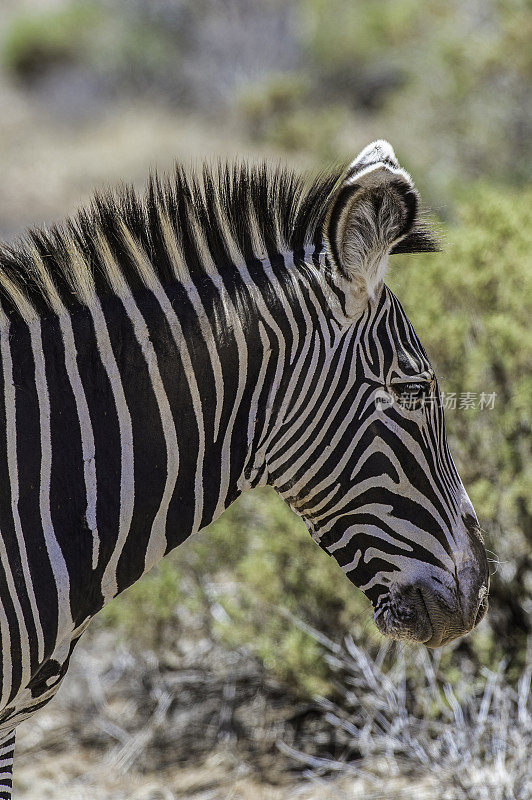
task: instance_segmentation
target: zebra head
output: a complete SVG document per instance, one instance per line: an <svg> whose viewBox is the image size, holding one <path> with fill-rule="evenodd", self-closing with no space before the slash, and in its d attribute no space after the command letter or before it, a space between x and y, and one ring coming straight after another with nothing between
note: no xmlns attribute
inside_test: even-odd
<svg viewBox="0 0 532 800"><path fill-rule="evenodd" d="M395 639L406 639L438 647L471 630L486 614L489 577L485 551L476 515L449 453L437 380L424 350L398 300L383 283L388 253L435 249L434 243L417 219L418 199L410 176L400 168L390 144L379 140L365 149L348 168L329 205L324 224L324 259L331 305L338 301L332 345L323 344L321 357L307 363L309 368L320 372L319 380L309 374L313 398L298 408L271 458L270 473L285 500L304 518L315 540L336 560L352 582L371 599L379 631Z"/></svg>

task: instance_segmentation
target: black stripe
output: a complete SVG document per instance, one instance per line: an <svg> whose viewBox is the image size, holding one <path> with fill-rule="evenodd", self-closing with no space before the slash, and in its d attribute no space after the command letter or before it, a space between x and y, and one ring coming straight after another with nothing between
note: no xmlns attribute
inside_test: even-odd
<svg viewBox="0 0 532 800"><path fill-rule="evenodd" d="M145 554L153 520L159 507L165 484L167 463L166 446L157 403L154 394L146 362L134 333L133 325L126 313L121 302L116 299L104 298L102 306L112 347L119 371L127 405L131 418L133 439L135 500L132 520L128 536L119 558L117 570L118 590L120 591L139 577L144 570ZM146 294L145 301L151 303L153 315L156 304L151 295Z"/></svg>
<svg viewBox="0 0 532 800"><path fill-rule="evenodd" d="M98 351L92 318L88 309L80 308L72 318L72 322L78 358L78 366L87 401L94 436L96 475L98 491L97 498L97 524L99 536L99 555L97 567L91 579L85 587L86 594L85 601L75 614L76 619L91 615L101 608L103 601L101 590L101 582L104 570L112 552L118 531L120 511L120 475L121 471L119 426L114 399L109 381Z"/></svg>
<svg viewBox="0 0 532 800"><path fill-rule="evenodd" d="M0 379L0 533L15 586L24 619L24 623L28 633L30 653L30 668L34 669L37 665L37 642L33 617L26 584L24 578L21 558L17 541L11 505L11 488L9 476L7 457L7 422L5 410L5 399L4 382ZM0 597L5 598L5 592L1 592Z"/></svg>
<svg viewBox="0 0 532 800"><path fill-rule="evenodd" d="M80 610L84 614L88 584L91 578L92 534L86 529L85 514L87 501L84 478L80 427L74 397L66 369L64 346L57 318L49 317L42 321L42 342L50 404L50 426L52 453L52 461L50 491L50 510L56 538L64 556L70 579L70 602L75 621Z"/></svg>
<svg viewBox="0 0 532 800"><path fill-rule="evenodd" d="M14 325L10 341L13 363L13 380L15 391L18 473L19 477L19 509L22 528L27 550L30 572L45 640L45 652L48 656L55 645L58 619L58 596L45 542L40 511L39 496L41 458L39 405L35 383L35 371L29 331L24 324Z"/></svg>

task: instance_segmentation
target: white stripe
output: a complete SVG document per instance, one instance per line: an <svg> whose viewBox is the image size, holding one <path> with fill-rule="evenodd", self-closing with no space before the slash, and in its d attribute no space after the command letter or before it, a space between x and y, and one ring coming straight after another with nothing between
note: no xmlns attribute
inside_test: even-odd
<svg viewBox="0 0 532 800"><path fill-rule="evenodd" d="M289 450L283 453L281 458L275 458L275 453L270 454L270 462L272 471L277 469L284 463L292 458L293 453L300 449L308 440L313 441L327 439L327 433L331 427L336 427L338 418L338 411L352 387L347 383L337 399L328 417L324 419L323 412L328 406L331 400L338 389L338 385L344 365L348 348L352 343L351 335L345 335L336 373L332 375L328 369L324 369L323 379L318 381L315 391L306 410L295 419L294 427L290 427L276 444L276 448L278 452L289 438L294 435L294 428L299 429L309 417L304 433ZM300 466L307 460L309 454L307 452L291 466L294 475ZM329 377L329 388L319 407L315 403L322 392ZM321 427L316 435L315 430L319 422ZM353 353L350 360L354 361Z"/></svg>
<svg viewBox="0 0 532 800"><path fill-rule="evenodd" d="M307 376L307 385L309 385L316 370L319 355L322 349L320 344L323 338L325 350L330 337L330 332L321 305L312 288L312 284L305 281L305 285L310 303L314 307L320 328L321 338L309 310L309 303L303 295L297 281L293 280L293 285L299 299L301 309L305 318L305 327L308 336L314 344L313 358ZM301 423L301 408L305 407L307 415L312 409L314 397L309 400L303 391L301 392L294 405L291 406L293 390L289 397L287 391L286 406L288 413L279 415L280 419L284 419L283 426L290 425L295 418ZM314 275L316 282L320 284L323 292L327 295L327 289L324 278L325 266L321 273L312 262L305 260L305 268ZM328 350L333 351L346 330L345 328L336 329L335 340L329 344ZM304 360L301 355L295 368L299 372L304 367ZM353 325L349 324L347 330L351 330ZM294 380L294 389L296 384Z"/></svg>
<svg viewBox="0 0 532 800"><path fill-rule="evenodd" d="M277 364L270 392L270 398L274 396L281 382L285 364L286 346L286 337L271 313L261 293L256 286L251 277L245 263L240 263L237 268L242 279L256 303L262 321L274 334L278 342ZM273 410L273 403L269 401L263 424L263 430L257 451L255 455L255 466L263 462L269 439L264 441L264 437L267 433ZM282 420L283 411L277 416Z"/></svg>
<svg viewBox="0 0 532 800"><path fill-rule="evenodd" d="M291 483L290 496L294 498L310 483L314 480L324 462L330 457L332 451L336 449L343 435L356 416L360 398L366 389L362 386L353 402L349 412L339 423L334 413L330 415L328 423L323 427L309 444L308 448L293 464L289 464L288 471L289 475L293 475L302 467L306 467L304 472L296 483ZM304 493L304 502L306 506L319 491L326 489L338 479L354 447L353 442L342 455L343 459L339 461L335 470L329 474L318 484L314 485L311 492L307 487ZM277 485L282 486L288 478L288 474L283 474L277 478ZM348 394L352 387L348 384L339 399L341 403ZM315 408L311 407L316 418L321 418L322 407ZM290 456L286 453L281 464L286 463ZM297 450L298 442L292 449Z"/></svg>
<svg viewBox="0 0 532 800"><path fill-rule="evenodd" d="M231 474L230 463L232 438L234 423L244 392L247 380L248 355L247 346L240 319L237 315L231 300L224 286L220 275L216 273L211 277L219 292L229 321L233 321L232 331L236 342L238 358L238 385L232 409L225 432L221 452L221 463L220 486L218 500L213 517L213 522L225 510L227 503L227 495Z"/></svg>
<svg viewBox="0 0 532 800"><path fill-rule="evenodd" d="M38 611L33 584L31 576L18 506L19 498L18 464L17 457L15 388L13 382L13 365L9 342L10 325L4 313L0 311L0 347L2 357L6 420L6 442L8 471L11 494L11 509L24 580L31 609L37 640L37 658L40 663L44 657L44 636Z"/></svg>
<svg viewBox="0 0 532 800"><path fill-rule="evenodd" d="M356 512L356 516L370 515L377 521L383 520L392 530L396 530L402 537L409 537L407 542L393 537L377 525L358 522L355 517L355 523L345 531L339 540L330 545L327 549L329 553L346 548L350 543L352 538L360 534L395 545L399 549L410 551L416 559L415 546L421 546L437 558L442 563L452 566L452 560L436 537L424 531L414 524L403 519L397 520L393 514L393 510L389 505L381 504L366 504L360 506Z"/></svg>
<svg viewBox="0 0 532 800"><path fill-rule="evenodd" d="M24 687L30 679L31 654L28 631L26 626L26 622L13 576L2 534L0 531L0 546L2 566L6 577L6 582L10 598L13 604L16 618L20 635L21 657L21 666L22 668L20 682ZM2 699L6 699L5 688L5 684L9 675L9 681L11 681L11 672L7 668L7 664L3 660L3 667L5 671L3 675L3 684ZM5 631L4 627L5 617L4 607L2 608L2 618L0 622L0 627L2 630L2 638L7 633L8 639L10 636L9 630ZM9 663L11 668L11 659Z"/></svg>
<svg viewBox="0 0 532 800"><path fill-rule="evenodd" d="M10 562L2 533L0 531L0 558L5 575L10 598L13 604L20 634L21 658L22 671L20 681L22 685L26 685L30 678L31 655L28 630L16 586L14 580ZM2 700L6 700L11 689L12 673L11 674L12 660L9 652L9 662L3 661L4 669L3 677ZM0 628L2 632L2 639L6 636L9 643L10 637L9 627L5 628L7 621L4 608L2 608L2 617L0 621ZM0 336L8 335L6 330Z"/></svg>
<svg viewBox="0 0 532 800"><path fill-rule="evenodd" d="M14 747L14 743L13 732L2 738L1 742L0 747L0 758L3 767L11 759L13 752Z"/></svg>
<svg viewBox="0 0 532 800"><path fill-rule="evenodd" d="M117 541L105 569L102 580L102 594L106 604L117 594L118 589L116 570L121 553L131 526L134 507L134 460L131 416L127 405L120 374L111 344L106 322L99 299L95 296L89 309L93 320L97 345L103 366L109 379L117 413L119 427L121 454L120 498L120 515Z"/></svg>
<svg viewBox="0 0 532 800"><path fill-rule="evenodd" d="M281 299L282 306L290 327L292 336L292 344L290 356L290 363L292 364L296 356L299 345L299 341L300 331L294 316L290 302L288 298L288 290L278 279L269 260L265 259L262 262L265 275L267 275L276 296ZM288 268L285 273L287 277L292 279L290 286L295 292L302 306L304 304L299 285L297 280L297 276ZM293 254L289 252L283 255L283 260L288 259L293 261Z"/></svg>
<svg viewBox="0 0 532 800"><path fill-rule="evenodd" d="M202 403L192 362L186 341L178 318L163 288L160 284L151 288L165 315L181 358L188 384L198 429L198 452L195 477L195 507L192 533L197 532L200 527L203 514L203 469L205 454L205 433Z"/></svg>
<svg viewBox="0 0 532 800"><path fill-rule="evenodd" d="M300 406L306 399L303 392L297 399L296 407L292 407L293 396L301 370L303 369L307 353L312 343L318 349L313 353L316 358L320 350L320 340L310 313L307 300L303 295L298 278L300 272L296 272L295 266L286 272L292 279L292 287L296 294L299 301L299 310L303 313L304 320L305 342L297 363L294 367L282 406L283 410L279 416L283 421L283 425L289 425L291 419L298 415ZM324 324L323 313L310 283L305 285L312 305L315 307L320 324ZM310 270L323 285L323 278L312 265L305 261L305 267ZM295 357L295 351L291 351L291 365ZM284 258L293 257L291 253L284 254ZM314 356L310 362L315 365ZM310 382L311 376L309 375L306 380ZM278 441L276 446L281 445Z"/></svg>
<svg viewBox="0 0 532 800"><path fill-rule="evenodd" d="M215 341L215 335L199 294L193 282L191 281L185 286L187 295L196 313L202 335L208 351L214 375L216 399L214 420L213 441L217 440L219 433L223 408L224 396L223 374L220 360Z"/></svg>
<svg viewBox="0 0 532 800"><path fill-rule="evenodd" d="M247 439L248 453L240 481L237 487L242 491L247 490L256 477L257 471L263 466L263 461L257 457L252 448L254 440L257 417L259 410L258 406L259 400L265 384L265 379L268 365L271 355L271 346L264 326L260 320L258 323L259 334L262 346L262 359L259 373L251 400L248 424ZM245 478L248 471L250 458L253 458L249 478Z"/></svg>
<svg viewBox="0 0 532 800"><path fill-rule="evenodd" d="M0 700L0 707L3 708L6 704L10 694L12 686L12 669L11 644L11 639L8 621L3 604L0 602L0 630L2 638L2 667L3 671L2 678L2 692Z"/></svg>
<svg viewBox="0 0 532 800"><path fill-rule="evenodd" d="M70 606L70 582L66 562L56 537L51 516L50 501L50 493L52 458L51 431L50 426L50 405L42 344L40 320L34 320L29 325L30 334L35 366L35 384L38 397L40 425L41 461L39 496L39 504L43 533L58 596L57 641L64 637L66 633L72 630L73 624Z"/></svg>

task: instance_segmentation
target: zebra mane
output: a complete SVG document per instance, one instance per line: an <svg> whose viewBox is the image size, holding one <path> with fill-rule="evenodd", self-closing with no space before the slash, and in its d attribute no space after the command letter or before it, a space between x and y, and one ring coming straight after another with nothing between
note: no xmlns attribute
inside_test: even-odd
<svg viewBox="0 0 532 800"><path fill-rule="evenodd" d="M188 172L179 164L170 178L151 175L145 192L140 195L130 186L95 195L89 204L63 223L47 229L31 229L13 245L0 245L0 305L9 317L21 316L26 321L51 312L59 314L109 293L140 290L154 282L189 281L198 275L228 268L239 260L248 262L266 255L269 259L288 249L297 255L310 245L321 246L323 224L329 201L343 175L343 167L310 178L281 166L271 167L265 162L254 166L244 162L220 162L214 167L204 164L199 172ZM416 252L436 249L427 227L419 223L391 252Z"/></svg>

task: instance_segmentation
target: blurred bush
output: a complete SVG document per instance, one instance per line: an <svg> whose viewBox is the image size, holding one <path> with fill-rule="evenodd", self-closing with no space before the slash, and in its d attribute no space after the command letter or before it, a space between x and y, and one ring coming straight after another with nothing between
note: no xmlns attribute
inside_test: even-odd
<svg viewBox="0 0 532 800"><path fill-rule="evenodd" d="M266 142L283 151L291 153L298 152L312 153L313 159L323 162L331 161L337 158L340 148L338 136L347 117L341 104L327 106L321 109L313 107L309 100L310 86L299 73L281 73L268 76L263 82L248 86L240 91L237 100L237 112L246 134L257 143Z"/></svg>
<svg viewBox="0 0 532 800"><path fill-rule="evenodd" d="M261 85L255 85L242 89L239 98L239 105L250 136L257 140L268 138L271 134L272 129L282 119L297 112L305 107L308 97L308 86L302 77L297 73L292 74L281 73L269 75Z"/></svg>
<svg viewBox="0 0 532 800"><path fill-rule="evenodd" d="M408 79L407 62L409 48L419 35L420 17L427 17L422 4L416 0L364 0L355 4L346 0L312 0L300 3L303 48L308 60L308 66L317 87L325 90L327 99L341 99L355 110L376 111L382 108L389 93L397 89Z"/></svg>
<svg viewBox="0 0 532 800"><path fill-rule="evenodd" d="M158 19L145 19L140 10L96 0L67 0L56 7L33 10L26 9L14 14L5 26L0 41L0 57L5 70L27 88L37 88L46 94L46 77L59 74L68 85L68 72L80 71L101 87L100 100L104 105L116 100L118 93L123 98L157 88L160 94L174 90L180 61L181 38L176 35L172 36ZM173 74L173 82L169 80L169 74Z"/></svg>
<svg viewBox="0 0 532 800"><path fill-rule="evenodd" d="M532 128L529 110L532 99L531 10L528 0L452 0L448 4L437 0L339 0L228 0L222 4L201 0L160 0L156 3L143 3L138 0L62 0L58 7L19 11L6 23L0 50L8 71L27 82L59 64L74 64L104 85L103 103L141 94L182 110L185 106L210 117L215 113L231 118L252 139L286 151L310 154L316 162L353 156L357 141L384 136L392 140L417 178L431 190L432 196L452 197L453 182L466 178L488 178L523 183L530 177Z"/></svg>
<svg viewBox="0 0 532 800"><path fill-rule="evenodd" d="M2 60L5 67L19 78L29 81L44 69L67 62L78 61L87 57L102 20L101 14L96 5L78 2L61 7L35 12L23 11L6 26L2 40Z"/></svg>
<svg viewBox="0 0 532 800"><path fill-rule="evenodd" d="M275 109L268 104L268 77L256 81L255 100L269 121L257 129L263 140L284 147L282 131L290 131L285 149L306 151L314 127L329 126L322 139L333 133L328 150L316 152L319 157L344 159L353 155L351 140L365 130L373 138L384 135L393 140L418 179L424 175L436 194L443 192L450 198L449 186L455 179L490 177L500 180L522 182L530 177L532 129L529 110L532 99L532 60L528 44L532 31L531 6L521 0L490 0L480 5L474 0L457 0L443 5L439 0L320 0L299 0L297 34L294 43L300 52L297 69L284 75L284 86L291 87L299 74L305 76L306 96L285 108L277 125ZM248 110L254 88L246 88ZM283 76L276 76L276 86L283 82ZM342 127L347 135L339 136Z"/></svg>
<svg viewBox="0 0 532 800"><path fill-rule="evenodd" d="M478 178L488 174L499 179L524 180L530 176L531 152L531 120L530 115L532 62L531 49L528 45L532 31L531 5L524 0L488 0L480 5L474 0L427 0L362 0L354 4L348 0L305 0L300 6L303 33L303 46L308 58L308 70L326 98L350 103L357 116L365 112L393 131L394 138L409 155L411 165L428 170L444 159L448 169L456 175ZM434 144L422 159L415 154L420 141Z"/></svg>

